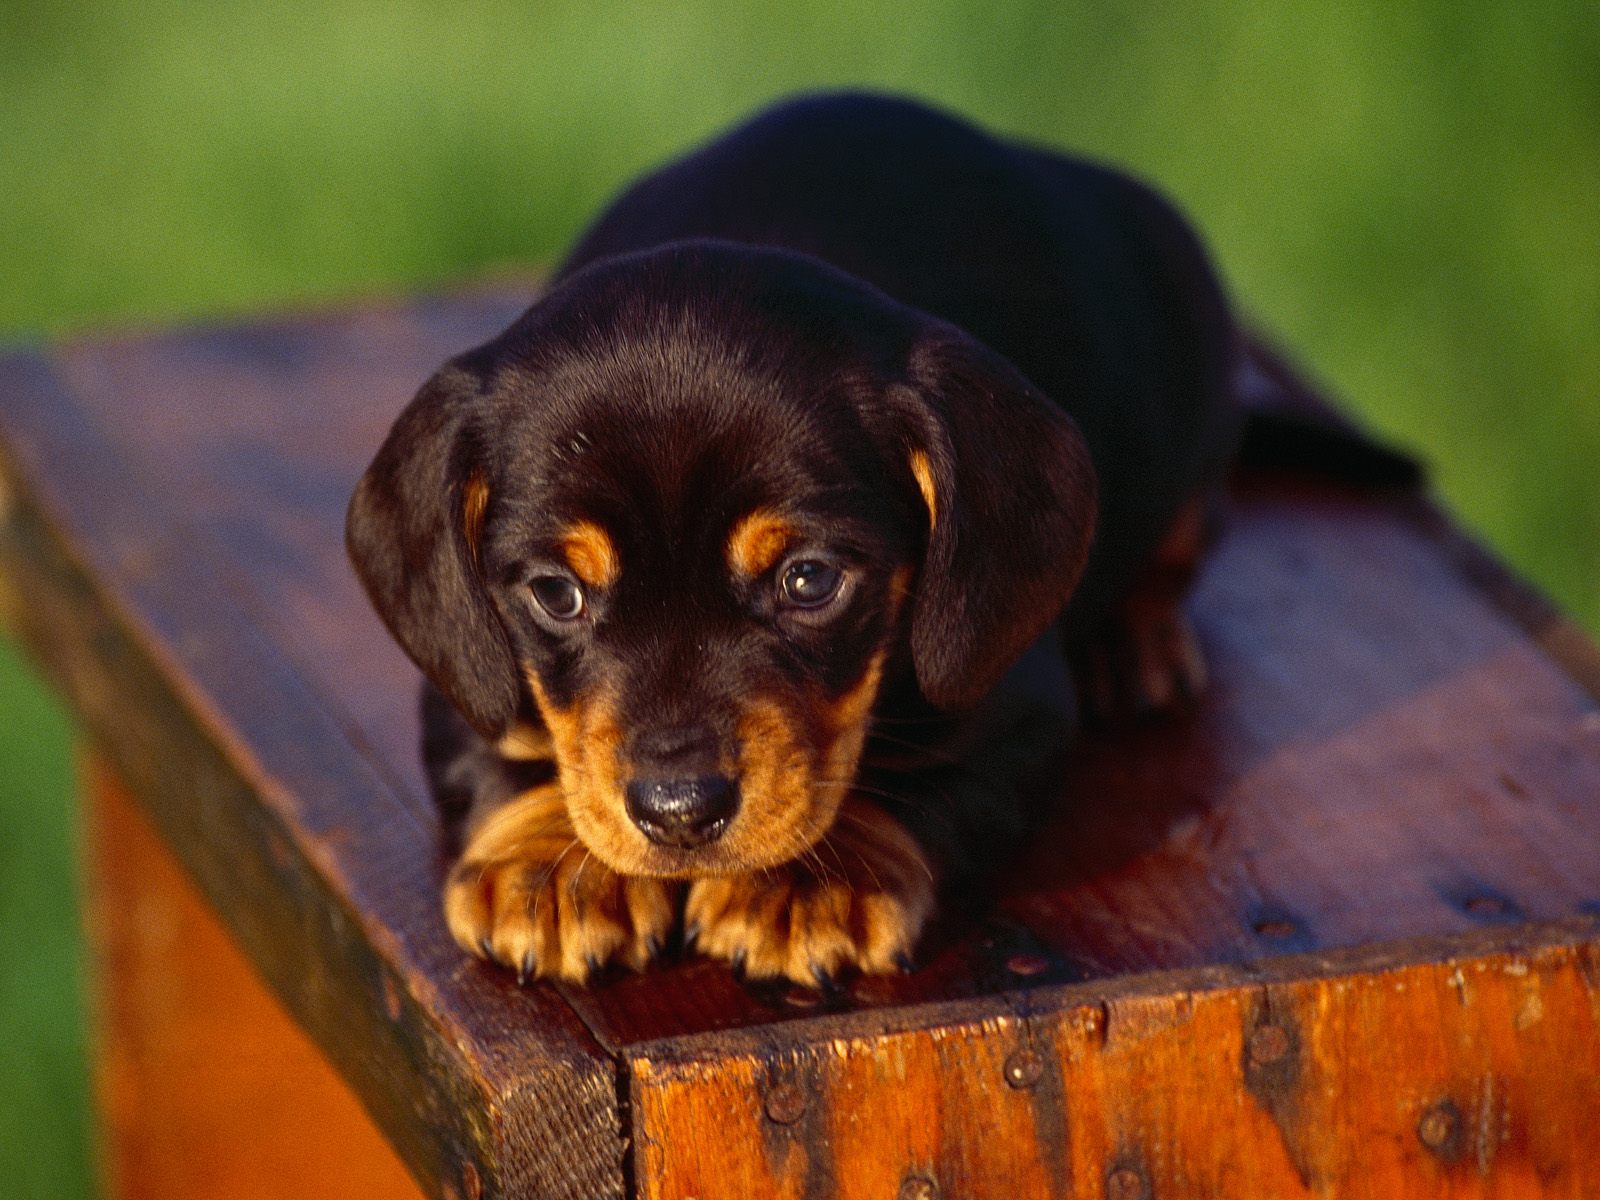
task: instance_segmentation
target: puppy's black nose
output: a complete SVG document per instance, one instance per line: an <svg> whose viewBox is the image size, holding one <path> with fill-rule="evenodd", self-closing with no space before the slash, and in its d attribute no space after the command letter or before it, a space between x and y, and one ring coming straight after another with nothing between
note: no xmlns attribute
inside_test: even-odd
<svg viewBox="0 0 1600 1200"><path fill-rule="evenodd" d="M722 776L709 776L691 779L663 780L634 780L625 786L626 808L631 819L646 836L659 845L685 849L702 845L721 836L738 808L739 800L738 789L732 780Z"/></svg>

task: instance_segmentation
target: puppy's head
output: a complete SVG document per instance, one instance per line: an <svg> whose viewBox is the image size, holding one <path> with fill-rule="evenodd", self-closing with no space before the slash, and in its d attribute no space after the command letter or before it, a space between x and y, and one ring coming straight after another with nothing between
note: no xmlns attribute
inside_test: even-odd
<svg viewBox="0 0 1600 1200"><path fill-rule="evenodd" d="M500 337L446 365L402 414L353 497L346 534L351 555L380 615L419 666L486 738L501 739L530 700L549 732L572 823L588 847L621 873L682 877L749 870L797 857L825 832L852 781L881 689L902 674L938 708L972 706L1062 607L1082 568L1094 516L1093 474L1076 427L1002 360L957 330L903 307L811 259L719 243L685 243L598 264L564 281Z"/></svg>

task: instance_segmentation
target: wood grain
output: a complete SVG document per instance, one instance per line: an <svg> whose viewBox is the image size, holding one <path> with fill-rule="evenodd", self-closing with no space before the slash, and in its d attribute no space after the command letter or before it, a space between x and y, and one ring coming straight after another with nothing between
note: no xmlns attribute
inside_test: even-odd
<svg viewBox="0 0 1600 1200"><path fill-rule="evenodd" d="M1056 989L946 1010L925 1026L868 1031L846 1018L812 1027L804 1039L722 1034L638 1048L631 1060L640 1196L652 1200L717 1197L1112 1197L1587 1197L1600 1190L1600 1160L1589 1153L1600 1104L1600 921L1547 929L1515 950L1486 950L1481 936L1458 958L1438 943L1405 946L1407 962L1351 972L1351 963L1304 962L1247 982L1230 973L1163 974L1128 986Z"/></svg>
<svg viewBox="0 0 1600 1200"><path fill-rule="evenodd" d="M260 1200L294 1195L308 1200L363 1195L405 1200L421 1193L337 1074L268 992L150 827L143 813L103 764L85 764L85 923L91 955L100 1157L105 1194L116 1200Z"/></svg>

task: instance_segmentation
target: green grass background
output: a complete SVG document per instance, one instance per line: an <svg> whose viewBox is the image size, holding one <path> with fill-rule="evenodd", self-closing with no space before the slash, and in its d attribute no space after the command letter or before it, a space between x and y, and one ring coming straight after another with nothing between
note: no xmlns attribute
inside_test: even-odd
<svg viewBox="0 0 1600 1200"><path fill-rule="evenodd" d="M1163 185L1204 229L1238 299L1377 427L1429 455L1446 498L1500 550L1593 628L1600 622L1600 72L1600 27L1589 1L1346 3L1315 0L880 3L802 0L767 5L696 0L441 4L434 0L9 3L0 6L0 333L14 338L279 308L314 299L431 286L504 265L548 262L620 182L769 98L799 88L864 83L930 96L1000 129L1121 161ZM65 719L11 649L0 644L0 1179L8 1196L79 1197L90 1190Z"/></svg>

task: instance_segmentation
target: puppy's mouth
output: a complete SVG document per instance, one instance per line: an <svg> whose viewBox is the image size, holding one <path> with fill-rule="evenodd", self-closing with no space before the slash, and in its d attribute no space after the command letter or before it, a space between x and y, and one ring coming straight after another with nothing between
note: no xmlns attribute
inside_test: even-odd
<svg viewBox="0 0 1600 1200"><path fill-rule="evenodd" d="M637 769L620 751L627 740L610 703L600 698L565 712L553 712L543 703L568 811L574 830L589 850L619 874L676 878L733 875L775 866L806 855L826 835L853 783L879 683L882 655L875 656L857 683L837 697L755 697L746 702L735 724L731 750L708 769L668 772Z"/></svg>

